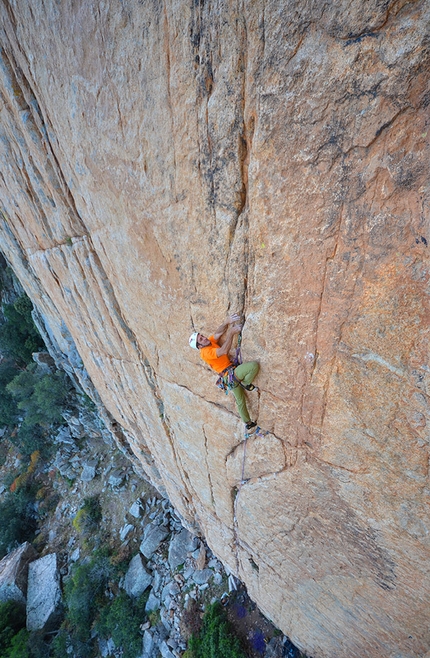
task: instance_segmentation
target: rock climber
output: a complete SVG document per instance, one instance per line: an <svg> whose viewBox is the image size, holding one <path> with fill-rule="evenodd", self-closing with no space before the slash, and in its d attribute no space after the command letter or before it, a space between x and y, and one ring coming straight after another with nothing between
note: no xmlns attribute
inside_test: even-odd
<svg viewBox="0 0 430 658"><path fill-rule="evenodd" d="M192 348L200 351L201 358L214 370L219 374L217 385L224 390L232 390L240 416L245 425L247 433L257 428L256 422L252 421L248 412L244 390L253 391L255 387L252 383L259 370L259 364L255 361L236 365L232 363L229 354L235 335L241 334L242 328L239 315L235 313L225 319L224 323L208 338L196 331L189 337L189 343Z"/></svg>

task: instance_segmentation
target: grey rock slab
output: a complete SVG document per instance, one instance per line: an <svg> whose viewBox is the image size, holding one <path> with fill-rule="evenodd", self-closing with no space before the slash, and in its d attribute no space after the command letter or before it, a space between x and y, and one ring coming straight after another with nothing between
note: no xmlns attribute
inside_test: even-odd
<svg viewBox="0 0 430 658"><path fill-rule="evenodd" d="M75 442L71 435L69 427L65 426L61 427L56 436L55 439L56 442L70 445L74 445L76 443Z"/></svg>
<svg viewBox="0 0 430 658"><path fill-rule="evenodd" d="M178 585L175 581L170 581L165 584L163 588L161 596L161 600L162 600L164 604L168 596L175 596L180 593L180 589Z"/></svg>
<svg viewBox="0 0 430 658"><path fill-rule="evenodd" d="M135 527L131 524L126 524L121 528L120 533L120 537L121 541L124 541L127 536L134 528Z"/></svg>
<svg viewBox="0 0 430 658"><path fill-rule="evenodd" d="M285 655L284 653L283 644L279 638L273 637L267 645L266 650L264 654L264 658L281 658Z"/></svg>
<svg viewBox="0 0 430 658"><path fill-rule="evenodd" d="M57 627L61 613L61 596L60 581L57 562L57 557L55 553L49 554L29 564L27 599L27 630L32 631L43 629L47 632Z"/></svg>
<svg viewBox="0 0 430 658"><path fill-rule="evenodd" d="M174 654L171 651L166 641L162 641L159 647L159 649L161 654L163 658L175 658Z"/></svg>
<svg viewBox="0 0 430 658"><path fill-rule="evenodd" d="M156 595L153 588L152 588L149 595L145 608L145 611L148 612L156 610L158 610L160 606L160 600Z"/></svg>
<svg viewBox="0 0 430 658"><path fill-rule="evenodd" d="M187 567L186 568L183 573L184 579L187 580L192 576L195 571L195 568L191 565Z"/></svg>
<svg viewBox="0 0 430 658"><path fill-rule="evenodd" d="M154 571L153 589L154 589L155 592L158 592L161 586L162 582L162 576L158 571Z"/></svg>
<svg viewBox="0 0 430 658"><path fill-rule="evenodd" d="M81 475L81 480L85 482L89 482L89 481L93 480L96 474L96 468L98 463L98 459L92 459L87 461L87 462L83 464L83 469Z"/></svg>
<svg viewBox="0 0 430 658"><path fill-rule="evenodd" d="M195 571L192 577L192 580L198 585L203 585L207 583L213 575L213 571L211 569L207 568L202 570Z"/></svg>
<svg viewBox="0 0 430 658"><path fill-rule="evenodd" d="M143 649L142 658L154 658L155 656L156 648L154 640L152 635L149 630L145 630L143 637Z"/></svg>
<svg viewBox="0 0 430 658"><path fill-rule="evenodd" d="M185 563L189 552L195 551L198 539L192 536L190 532L184 528L177 534L173 537L169 545L168 558L169 565L172 571L176 570L180 565Z"/></svg>
<svg viewBox="0 0 430 658"><path fill-rule="evenodd" d="M151 584L152 580L151 574L147 571L143 565L141 556L138 553L131 561L124 580L124 589L130 597L138 598Z"/></svg>
<svg viewBox="0 0 430 658"><path fill-rule="evenodd" d="M131 514L134 518L138 518L141 516L142 510L141 505L139 501L135 501L132 505L129 510L130 516Z"/></svg>
<svg viewBox="0 0 430 658"><path fill-rule="evenodd" d="M112 487L119 487L122 483L125 477L125 473L119 470L114 470L110 475L108 480L108 484Z"/></svg>
<svg viewBox="0 0 430 658"><path fill-rule="evenodd" d="M0 562L0 602L12 600L25 604L27 592L28 569L29 563L38 557L37 553L33 547L27 541L18 548L4 557Z"/></svg>
<svg viewBox="0 0 430 658"><path fill-rule="evenodd" d="M75 562L79 560L80 556L80 547L78 547L71 553L70 557L70 561L72 562Z"/></svg>
<svg viewBox="0 0 430 658"><path fill-rule="evenodd" d="M220 585L222 582L223 578L221 573L217 572L216 572L213 577L213 581L215 585Z"/></svg>
<svg viewBox="0 0 430 658"><path fill-rule="evenodd" d="M140 547L140 551L148 560L158 548L162 541L167 537L169 533L168 529L162 526L155 524L148 524L145 528L142 541Z"/></svg>

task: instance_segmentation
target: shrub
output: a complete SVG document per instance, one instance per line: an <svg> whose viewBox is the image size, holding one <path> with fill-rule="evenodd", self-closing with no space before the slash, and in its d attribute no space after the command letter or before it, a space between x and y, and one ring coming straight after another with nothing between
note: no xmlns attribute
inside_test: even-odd
<svg viewBox="0 0 430 658"><path fill-rule="evenodd" d="M61 422L68 391L64 373L57 371L52 374L42 374L37 371L35 363L31 365L15 377L6 387L7 391L18 401L18 409L24 412L24 420L21 427L29 428L38 425L46 427L54 423Z"/></svg>
<svg viewBox="0 0 430 658"><path fill-rule="evenodd" d="M0 504L0 516L1 520L0 529L0 558L4 557L13 547L27 541L32 541L35 531L37 527L32 488L27 484L14 492L8 493Z"/></svg>
<svg viewBox="0 0 430 658"><path fill-rule="evenodd" d="M95 625L95 629L104 639L112 638L117 648L122 648L122 654L123 658L135 658L141 654L142 640L142 636L140 630L140 626L145 616L145 605L148 597L145 593L136 601L129 598L127 594L122 591L118 596L101 611L100 617Z"/></svg>
<svg viewBox="0 0 430 658"><path fill-rule="evenodd" d="M34 655L34 653L30 651L29 644L30 633L23 627L12 639L10 644L10 648L8 653L4 654L5 658L32 658Z"/></svg>
<svg viewBox="0 0 430 658"><path fill-rule="evenodd" d="M72 522L75 529L80 533L85 535L91 532L98 525L102 518L102 512L99 500L99 496L93 496L84 499L83 505L78 512Z"/></svg>
<svg viewBox="0 0 430 658"><path fill-rule="evenodd" d="M31 316L32 304L29 298L24 294L17 299L13 304L8 304L3 306L3 311L6 322L0 326L0 349L4 352L12 357L19 365L24 366L31 362L32 358L32 353L44 348L44 343L35 326Z"/></svg>
<svg viewBox="0 0 430 658"><path fill-rule="evenodd" d="M191 658L245 658L245 655L240 646L239 640L234 634L229 623L225 612L218 601L208 607L203 618L202 628L198 636L193 635L190 639L188 649L191 654Z"/></svg>
<svg viewBox="0 0 430 658"><path fill-rule="evenodd" d="M79 645L79 652L83 657L85 651L90 650L91 628L99 608L105 604L105 588L114 571L107 556L102 554L95 554L91 560L74 568L70 577L65 586L65 599L66 613L64 627L68 632L73 645Z"/></svg>
<svg viewBox="0 0 430 658"><path fill-rule="evenodd" d="M13 639L19 631L25 627L25 608L21 605L14 601L8 601L0 604L0 655L5 658L10 655L9 651Z"/></svg>
<svg viewBox="0 0 430 658"><path fill-rule="evenodd" d="M12 394L6 388L9 383L15 378L19 371L15 364L9 359L5 359L0 365L0 426L11 425L15 423L18 415L18 411L16 402Z"/></svg>

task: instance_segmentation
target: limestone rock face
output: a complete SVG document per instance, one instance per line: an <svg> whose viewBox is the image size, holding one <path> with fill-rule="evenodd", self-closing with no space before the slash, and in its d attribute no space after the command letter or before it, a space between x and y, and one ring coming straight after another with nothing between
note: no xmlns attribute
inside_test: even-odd
<svg viewBox="0 0 430 658"><path fill-rule="evenodd" d="M62 600L59 575L57 563L57 557L54 552L36 560L29 565L28 578L27 607L27 629L31 631L43 629L49 631L56 628L61 614L61 606Z"/></svg>
<svg viewBox="0 0 430 658"><path fill-rule="evenodd" d="M243 581L264 612L313 658L415 658L428 652L429 548L428 484L429 460L429 153L429 3L424 0L248 2L140 2L132 0L58 2L37 0L1 4L0 247L36 305L49 342L68 359L85 389L90 378L131 453L157 487L166 492L191 529L202 531L218 556ZM187 343L191 330L213 331L230 310L244 314L243 351L246 359L260 361L259 391L248 396L253 417L269 432L273 451L255 444L244 485L237 487L243 431L231 396L224 397L214 385L214 377Z"/></svg>
<svg viewBox="0 0 430 658"><path fill-rule="evenodd" d="M27 593L28 571L29 563L37 558L37 553L31 544L25 542L15 550L4 557L0 562L0 601L5 602L9 600L13 600L25 605Z"/></svg>

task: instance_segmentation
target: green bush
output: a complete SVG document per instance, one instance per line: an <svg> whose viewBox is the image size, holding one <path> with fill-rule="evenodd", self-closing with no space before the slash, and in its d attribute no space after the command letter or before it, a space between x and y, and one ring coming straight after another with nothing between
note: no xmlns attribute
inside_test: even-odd
<svg viewBox="0 0 430 658"><path fill-rule="evenodd" d="M102 519L102 511L98 496L93 496L84 499L83 505L78 512L72 522L75 529L82 534L88 534L96 528Z"/></svg>
<svg viewBox="0 0 430 658"><path fill-rule="evenodd" d="M0 655L5 658L10 655L9 651L13 639L21 629L25 628L25 607L14 601L8 601L0 604Z"/></svg>
<svg viewBox="0 0 430 658"><path fill-rule="evenodd" d="M122 648L122 654L123 658L135 658L142 653L142 635L140 631L140 626L145 617L145 606L148 598L148 594L144 594L137 600L130 599L125 592L121 591L119 595L101 611L99 619L95 625L95 629L104 639L112 638L117 648Z"/></svg>
<svg viewBox="0 0 430 658"><path fill-rule="evenodd" d="M0 347L1 351L11 356L19 365L24 366L32 361L32 353L44 348L44 343L35 326L31 316L32 304L29 298L24 294L17 299L14 303L3 306L3 311L6 321L0 327Z"/></svg>
<svg viewBox="0 0 430 658"><path fill-rule="evenodd" d="M18 489L14 492L9 492L0 504L0 558L4 557L13 547L27 541L32 541L37 527L36 516L34 510L34 496L30 484Z"/></svg>
<svg viewBox="0 0 430 658"><path fill-rule="evenodd" d="M0 363L0 426L11 425L15 423L18 413L17 404L12 394L6 388L9 383L15 378L19 371L13 361L9 359L6 359Z"/></svg>
<svg viewBox="0 0 430 658"><path fill-rule="evenodd" d="M39 451L46 460L51 455L55 448L55 445L46 440L46 433L40 425L29 426L24 423L18 428L17 433L10 437L10 441L17 447L23 456L28 457L35 451Z"/></svg>
<svg viewBox="0 0 430 658"><path fill-rule="evenodd" d="M105 605L105 590L108 582L113 575L115 570L106 554L96 553L89 562L75 566L70 577L65 586L65 606L66 610L63 628L68 633L68 637L76 652L83 658L91 653L91 629L99 609Z"/></svg>
<svg viewBox="0 0 430 658"><path fill-rule="evenodd" d="M191 636L188 649L191 655L190 658L246 658L244 653L241 648L239 640L234 634L229 623L225 612L220 603L216 602L208 607L203 619L202 628L198 636Z"/></svg>
<svg viewBox="0 0 430 658"><path fill-rule="evenodd" d="M4 658L33 658L34 652L30 651L30 633L23 627L12 639L10 644L10 648L8 653L4 654Z"/></svg>
<svg viewBox="0 0 430 658"><path fill-rule="evenodd" d="M24 414L23 426L32 427L39 425L47 428L50 424L61 422L62 418L62 412L65 406L69 389L66 381L65 374L60 371L50 374L42 374L38 371L35 364L31 364L8 384L6 388L18 402L17 406Z"/></svg>

